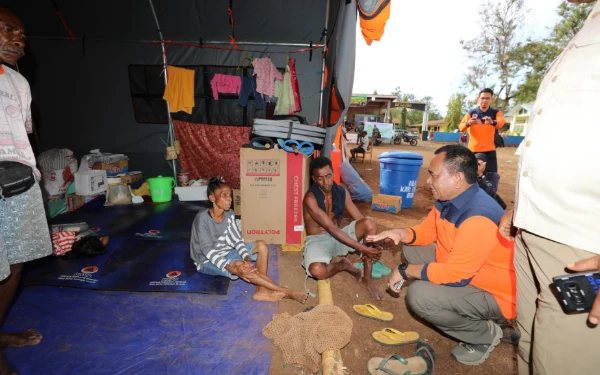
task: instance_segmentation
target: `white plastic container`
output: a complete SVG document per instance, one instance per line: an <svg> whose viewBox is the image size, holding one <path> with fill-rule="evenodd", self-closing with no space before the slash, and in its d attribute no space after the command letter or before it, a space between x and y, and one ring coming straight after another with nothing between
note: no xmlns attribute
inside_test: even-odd
<svg viewBox="0 0 600 375"><path fill-rule="evenodd" d="M108 186L106 170L87 170L89 171L79 172L75 173L75 191L77 195L85 196L94 195L106 191Z"/></svg>
<svg viewBox="0 0 600 375"><path fill-rule="evenodd" d="M187 186L185 187L175 187L175 192L178 196L180 201L204 201L208 200L207 195L207 186Z"/></svg>

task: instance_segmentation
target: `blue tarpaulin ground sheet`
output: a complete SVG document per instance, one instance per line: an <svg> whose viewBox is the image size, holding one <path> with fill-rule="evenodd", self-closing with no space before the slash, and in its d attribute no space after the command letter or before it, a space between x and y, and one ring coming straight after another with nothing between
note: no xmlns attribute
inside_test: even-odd
<svg viewBox="0 0 600 375"><path fill-rule="evenodd" d="M20 375L41 374L268 374L272 352L272 343L262 335L262 330L277 311L277 304L253 301L254 286L238 280L231 282L227 295L183 293L105 291L51 286L27 286L22 289L6 320L4 331L15 331L30 328L38 330L43 334L43 341L37 346L4 349L9 362ZM101 207L81 211L81 215L72 215L62 222L85 221L100 228L99 234L109 234L115 237L110 242L116 246L144 243L155 250L161 246L186 241L194 214L199 208L192 205L174 202L164 205L119 208ZM270 245L269 276L277 282L278 276L276 247ZM158 229L165 236L160 239L137 236ZM114 223L116 219L128 224L126 230ZM147 260L143 267L152 267L153 262ZM162 230L154 224L162 221ZM152 259L162 263L160 256ZM105 217L110 212L111 220Z"/></svg>

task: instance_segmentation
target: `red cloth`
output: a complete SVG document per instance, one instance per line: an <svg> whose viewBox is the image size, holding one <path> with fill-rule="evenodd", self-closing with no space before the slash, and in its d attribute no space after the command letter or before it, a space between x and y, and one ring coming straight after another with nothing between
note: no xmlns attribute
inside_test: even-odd
<svg viewBox="0 0 600 375"><path fill-rule="evenodd" d="M295 112L299 112L302 111L301 99L299 90L299 86L297 78L296 70L295 59L291 58L289 63L291 84L294 97L295 107Z"/></svg>
<svg viewBox="0 0 600 375"><path fill-rule="evenodd" d="M54 254L58 256L62 256L71 250L73 243L75 242L76 234L75 232L65 231L60 232L52 232L51 237L53 245L53 250Z"/></svg>
<svg viewBox="0 0 600 375"><path fill-rule="evenodd" d="M233 189L240 186L240 145L249 143L250 127L208 125L178 121L174 121L174 125L176 136L180 143L181 147L179 158L181 168L191 172L190 179L217 177L223 176Z"/></svg>

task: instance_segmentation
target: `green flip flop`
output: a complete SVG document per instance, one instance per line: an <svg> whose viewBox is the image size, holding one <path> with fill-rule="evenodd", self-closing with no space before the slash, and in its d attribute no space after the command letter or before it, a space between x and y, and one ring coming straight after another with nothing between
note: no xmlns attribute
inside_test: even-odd
<svg viewBox="0 0 600 375"><path fill-rule="evenodd" d="M390 274L391 273L391 269L385 266L385 265L378 261L377 261L373 263L372 273L372 277L375 278L380 278L373 275L378 274L382 275L380 277L386 276ZM363 269L365 264L361 263L354 263L354 266L358 268Z"/></svg>
<svg viewBox="0 0 600 375"><path fill-rule="evenodd" d="M377 279L381 278L386 275L382 274L378 269L377 271L375 267L372 268L371 276L373 279ZM358 268L360 269L364 269L364 264L362 263L354 263L353 265Z"/></svg>
<svg viewBox="0 0 600 375"><path fill-rule="evenodd" d="M378 261L374 263L374 269L378 272L382 274L382 276L388 276L390 273L391 275L391 269L387 267L382 263Z"/></svg>

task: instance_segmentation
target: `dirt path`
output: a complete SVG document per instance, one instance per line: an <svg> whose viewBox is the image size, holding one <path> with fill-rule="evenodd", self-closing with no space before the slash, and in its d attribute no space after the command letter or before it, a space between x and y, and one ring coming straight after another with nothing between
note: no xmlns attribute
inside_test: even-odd
<svg viewBox="0 0 600 375"><path fill-rule="evenodd" d="M415 345L408 345L403 347L389 348L381 346L372 339L371 333L386 327L392 327L402 331L415 331L436 350L437 362L435 374L447 375L462 374L485 375L516 374L516 348L506 343L501 343L494 351L485 363L476 367L471 367L460 364L450 357L450 353L456 342L425 323L418 320L407 310L405 302L405 290L397 300L388 296L376 305L381 309L394 313L394 321L390 323L383 323L360 317L353 312L352 306L358 304L373 303L366 290L349 275L344 273L336 276L330 281L335 305L343 309L353 321L354 325L351 341L342 351L342 357L349 374L367 374L366 363L372 357L395 353L407 358L415 355ZM427 214L433 205L433 199L426 184L427 168L435 150L443 144L423 142L415 147L404 145L382 145L375 148L372 163L352 164L357 171L373 190L375 194L379 194L379 166L376 156L387 151L411 151L423 155L424 163L420 173L413 207L395 215L371 210L368 203L357 203L358 208L366 215L376 218L380 230L402 227L418 224ZM498 149L498 164L501 177L499 192L511 209L513 205L517 162L518 158L514 154L515 148ZM302 256L301 252L279 252L279 270L280 284L295 288L302 288L305 274L301 266ZM274 349L270 374L308 374L308 372L289 364L285 365L280 351ZM390 267L400 264L400 247L392 246L385 250L381 261ZM279 307L279 313L286 312L293 315L303 311L305 307L293 302L281 301ZM384 291L387 280L375 280L379 288ZM310 279L308 285L312 292L316 292L316 281ZM317 305L316 299L309 298L308 306ZM349 259L354 262L359 258L351 255Z"/></svg>

